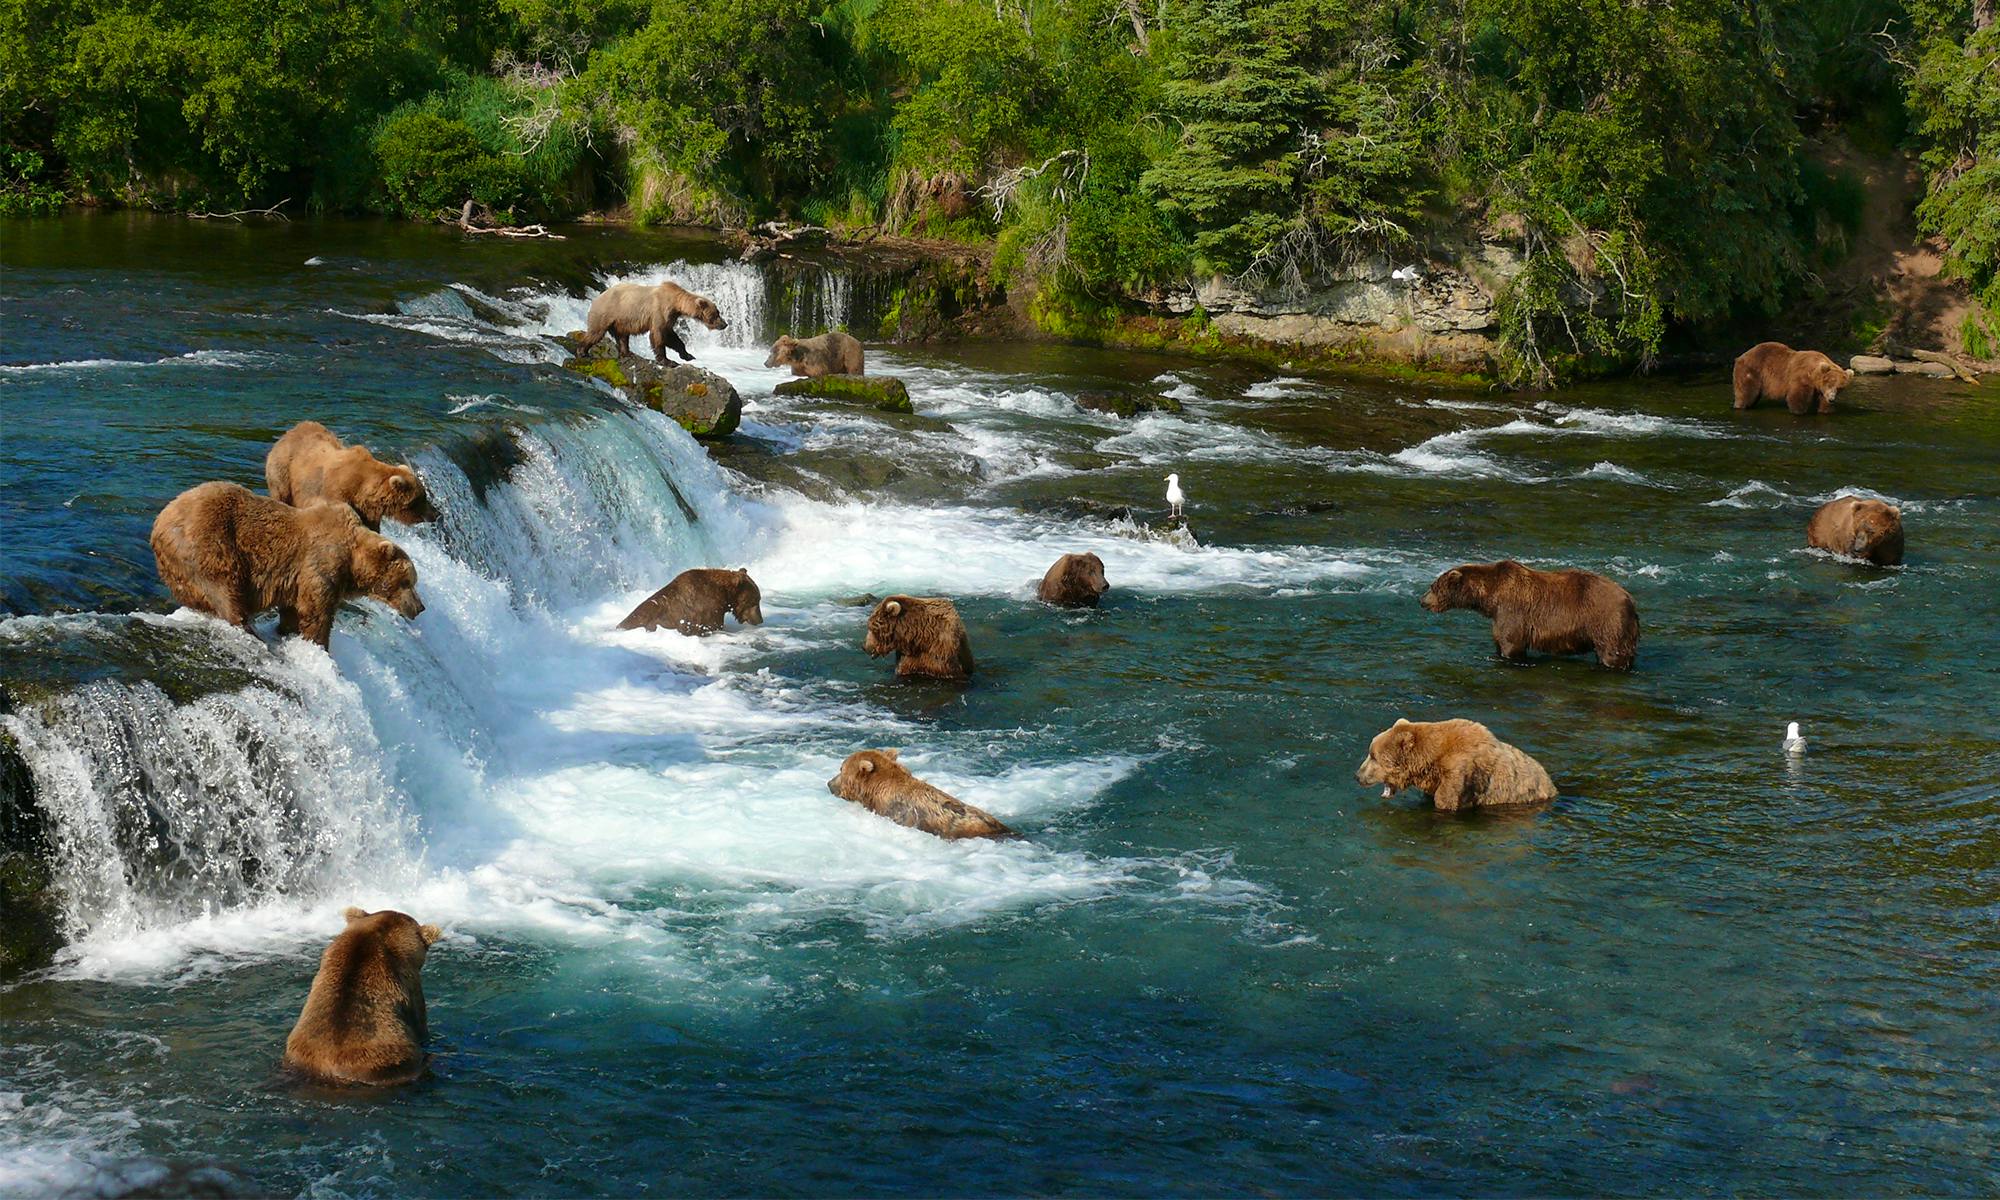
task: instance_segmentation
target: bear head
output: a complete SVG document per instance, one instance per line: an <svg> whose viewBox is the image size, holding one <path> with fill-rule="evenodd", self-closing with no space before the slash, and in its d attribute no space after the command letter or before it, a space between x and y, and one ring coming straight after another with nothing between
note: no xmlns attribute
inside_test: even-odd
<svg viewBox="0 0 2000 1200"><path fill-rule="evenodd" d="M386 518L407 525L421 524L436 519L437 513L428 496L425 486L412 468L402 465L393 466L367 487L358 499L364 512L376 514L378 520Z"/></svg>
<svg viewBox="0 0 2000 1200"><path fill-rule="evenodd" d="M727 323L720 313L716 305L708 297L695 295L692 299L690 315L711 330L721 330L727 328Z"/></svg>
<svg viewBox="0 0 2000 1200"><path fill-rule="evenodd" d="M371 933L383 939L399 959L420 965L427 956L428 948L442 936L441 928L433 924L420 924L407 914L393 910L380 910L372 913L359 907L349 906L343 913L346 922L345 933Z"/></svg>
<svg viewBox="0 0 2000 1200"><path fill-rule="evenodd" d="M1892 564L1901 562L1903 534L1899 508L1878 500L1860 499L1851 508L1853 534L1847 551L1852 557Z"/></svg>
<svg viewBox="0 0 2000 1200"><path fill-rule="evenodd" d="M761 611L761 592L746 568L738 568L735 574L739 577L731 603L731 611L739 622L746 625L757 625L763 622Z"/></svg>
<svg viewBox="0 0 2000 1200"><path fill-rule="evenodd" d="M1102 560L1094 553L1065 555L1066 567L1063 578L1066 585L1073 591L1090 596L1093 600L1105 594L1109 589Z"/></svg>
<svg viewBox="0 0 2000 1200"><path fill-rule="evenodd" d="M781 335L774 344L765 363L765 367L792 366L803 364L804 357L800 351L798 340L790 335Z"/></svg>
<svg viewBox="0 0 2000 1200"><path fill-rule="evenodd" d="M353 545L349 568L361 593L386 604L408 619L414 619L426 609L417 592L417 572L413 562L402 548L389 540L362 530Z"/></svg>
<svg viewBox="0 0 2000 1200"><path fill-rule="evenodd" d="M1408 785L1416 765L1418 730L1409 720L1400 717L1392 727L1371 740L1368 755L1356 770L1356 781L1364 785L1383 785L1383 797L1392 797L1397 790Z"/></svg>
<svg viewBox="0 0 2000 1200"><path fill-rule="evenodd" d="M874 658L896 652L919 649L914 635L924 623L923 602L910 596L892 596L879 603L869 618L863 645L864 651Z"/></svg>
<svg viewBox="0 0 2000 1200"><path fill-rule="evenodd" d="M1839 391L1852 382L1855 373L1851 370L1842 368L1824 355L1819 356L1811 371L1811 384L1820 397L1822 411L1829 409Z"/></svg>
<svg viewBox="0 0 2000 1200"><path fill-rule="evenodd" d="M1420 600L1420 605L1428 611L1439 613L1458 608L1476 608L1486 601L1497 577L1514 565L1511 560L1492 564L1464 564L1441 573Z"/></svg>
<svg viewBox="0 0 2000 1200"><path fill-rule="evenodd" d="M845 759L837 775L828 781L828 792L843 799L859 803L867 795L884 785L910 779L910 773L899 762L897 749L858 751Z"/></svg>

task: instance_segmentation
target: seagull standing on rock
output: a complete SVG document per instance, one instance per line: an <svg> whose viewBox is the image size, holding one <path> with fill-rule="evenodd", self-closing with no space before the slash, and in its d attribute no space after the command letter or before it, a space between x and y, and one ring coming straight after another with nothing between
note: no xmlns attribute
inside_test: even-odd
<svg viewBox="0 0 2000 1200"><path fill-rule="evenodd" d="M1394 269L1391 274L1391 278L1396 281L1408 283L1414 283L1419 281L1421 277L1418 267L1413 264Z"/></svg>
<svg viewBox="0 0 2000 1200"><path fill-rule="evenodd" d="M1178 520L1182 519L1182 511L1185 497L1179 483L1179 477L1177 473L1167 475L1166 499L1170 507L1170 515L1172 519Z"/></svg>
<svg viewBox="0 0 2000 1200"><path fill-rule="evenodd" d="M1800 732L1800 726L1798 722L1790 722L1787 727L1786 734L1781 747L1788 755L1802 755L1806 749L1806 742Z"/></svg>

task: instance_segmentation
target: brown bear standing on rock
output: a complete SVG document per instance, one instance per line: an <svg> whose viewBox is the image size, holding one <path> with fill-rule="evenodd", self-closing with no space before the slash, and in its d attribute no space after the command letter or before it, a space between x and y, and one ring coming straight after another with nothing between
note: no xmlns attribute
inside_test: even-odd
<svg viewBox="0 0 2000 1200"><path fill-rule="evenodd" d="M251 619L272 606L280 610L280 635L298 634L326 648L337 609L347 599L368 595L413 620L423 611L414 564L401 548L365 527L355 510L344 504L320 504L300 509L263 497L233 483L208 482L185 491L163 508L149 537L160 576L177 602L249 631Z"/></svg>
<svg viewBox="0 0 2000 1200"><path fill-rule="evenodd" d="M829 792L900 824L947 839L1012 837L1014 832L988 813L914 777L898 760L898 750L863 750L847 757L837 775L827 783Z"/></svg>
<svg viewBox="0 0 2000 1200"><path fill-rule="evenodd" d="M795 377L819 378L831 374L864 375L864 354L862 344L846 332L832 331L812 338L798 339L786 334L777 339L766 362L765 367L790 366Z"/></svg>
<svg viewBox="0 0 2000 1200"><path fill-rule="evenodd" d="M695 637L722 629L726 613L733 613L741 625L762 624L760 590L745 569L732 570L700 568L685 571L634 609L618 626L623 631L642 627L651 632L663 625Z"/></svg>
<svg viewBox="0 0 2000 1200"><path fill-rule="evenodd" d="M1899 508L1878 500L1845 495L1823 505L1810 518L1807 528L1808 546L1882 566L1901 565L1904 551L1904 534Z"/></svg>
<svg viewBox="0 0 2000 1200"><path fill-rule="evenodd" d="M1602 666L1628 671L1633 666L1639 637L1638 613L1632 597L1623 587L1595 573L1579 570L1541 571L1508 559L1493 564L1465 564L1442 573L1419 601L1424 608L1435 613L1466 607L1492 619L1491 631L1498 654L1510 660L1524 659L1529 649L1559 655L1595 651Z"/></svg>
<svg viewBox="0 0 2000 1200"><path fill-rule="evenodd" d="M1065 607L1096 607L1101 597L1108 589L1102 560L1093 553L1076 554L1070 553L1062 556L1046 573L1039 586L1038 597L1042 602Z"/></svg>
<svg viewBox="0 0 2000 1200"><path fill-rule="evenodd" d="M712 301L667 281L656 286L622 283L608 288L594 300L587 314L585 337L576 345L576 355L583 356L608 333L614 337L621 357L630 354L628 338L641 333L647 334L655 359L665 365L665 349L672 348L685 362L694 359L678 334L678 324L682 318L695 319L711 330L725 330L727 324Z"/></svg>
<svg viewBox="0 0 2000 1200"><path fill-rule="evenodd" d="M1793 414L1831 413L1834 397L1854 379L1854 372L1839 366L1818 351L1796 351L1779 342L1764 342L1736 358L1733 375L1734 409L1748 409L1764 398L1782 400Z"/></svg>
<svg viewBox="0 0 2000 1200"><path fill-rule="evenodd" d="M965 629L955 607L949 600L896 595L882 600L869 619L862 649L875 658L895 652L897 659L896 672L899 677L924 676L955 680L968 678L975 666Z"/></svg>
<svg viewBox="0 0 2000 1200"><path fill-rule="evenodd" d="M363 446L347 446L324 426L314 421L300 422L279 439L268 453L264 467L270 498L300 508L324 501L351 505L368 528L376 531L385 517L410 526L432 520L436 514L421 480L409 466L383 463Z"/></svg>
<svg viewBox="0 0 2000 1200"><path fill-rule="evenodd" d="M345 909L346 927L326 948L303 1009L285 1044L285 1066L325 1082L382 1085L408 1083L420 1077L426 1069L427 1014L420 973L430 947L442 934L436 925L421 925L404 913L387 910L370 913L356 906Z"/></svg>
<svg viewBox="0 0 2000 1200"><path fill-rule="evenodd" d="M1368 755L1355 773L1358 783L1383 786L1384 799L1402 788L1415 787L1425 793L1439 811L1455 811L1472 807L1532 804L1554 800L1558 792L1544 769L1530 756L1498 739L1481 723L1460 719L1421 723L1401 719L1371 741Z"/></svg>

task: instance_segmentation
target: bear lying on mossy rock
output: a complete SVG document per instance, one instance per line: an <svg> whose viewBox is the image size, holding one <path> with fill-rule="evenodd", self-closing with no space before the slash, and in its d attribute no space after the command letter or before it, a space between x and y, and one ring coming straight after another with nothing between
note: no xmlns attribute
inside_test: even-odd
<svg viewBox="0 0 2000 1200"><path fill-rule="evenodd" d="M773 389L776 395L803 395L861 403L882 412L909 414L915 412L906 386L900 379L887 376L869 376L843 373L797 378L780 383Z"/></svg>
<svg viewBox="0 0 2000 1200"><path fill-rule="evenodd" d="M762 624L760 590L745 569L698 568L685 571L636 607L617 627L622 630L642 628L651 631L663 626L693 637L721 630L726 613L733 613L742 625Z"/></svg>
<svg viewBox="0 0 2000 1200"><path fill-rule="evenodd" d="M391 1085L413 1082L427 1070L427 1010L420 976L429 948L442 934L436 925L420 925L405 913L387 910L371 913L355 906L345 910L346 927L327 947L301 1013L286 1042L284 1062L288 1068L327 1083Z"/></svg>
<svg viewBox="0 0 2000 1200"><path fill-rule="evenodd" d="M572 355L561 364L568 370L605 381L631 401L669 416L696 437L721 438L735 432L740 422L742 402L735 388L723 377L705 369L674 365L659 365L634 356L619 356L607 342L590 343L582 332L572 332L558 339Z"/></svg>
<svg viewBox="0 0 2000 1200"><path fill-rule="evenodd" d="M1469 720L1455 719L1437 722L1414 722L1399 718L1394 725L1371 740L1368 756L1355 772L1358 783L1383 786L1384 799L1404 788L1417 787L1441 811L1541 803L1556 799L1557 791L1545 770L1532 757L1494 737L1486 726Z"/></svg>
<svg viewBox="0 0 2000 1200"><path fill-rule="evenodd" d="M831 793L905 826L949 840L968 838L1004 838L1014 836L1012 830L985 811L965 803L914 776L898 762L898 750L865 750L850 755L827 787Z"/></svg>
<svg viewBox="0 0 2000 1200"><path fill-rule="evenodd" d="M1734 409L1749 409L1762 399L1781 399L1793 414L1830 413L1837 393L1852 382L1855 373L1834 363L1827 355L1816 351L1796 351L1780 342L1765 342L1751 348L1736 359L1733 371Z"/></svg>

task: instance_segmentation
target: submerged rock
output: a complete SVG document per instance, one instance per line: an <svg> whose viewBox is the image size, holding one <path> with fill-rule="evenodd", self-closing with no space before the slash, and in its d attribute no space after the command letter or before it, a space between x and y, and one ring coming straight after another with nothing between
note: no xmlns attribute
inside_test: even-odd
<svg viewBox="0 0 2000 1200"><path fill-rule="evenodd" d="M742 402L735 388L725 378L703 368L684 365L665 365L634 355L619 357L615 343L607 337L582 354L576 353L584 335L578 330L559 339L572 355L562 363L566 369L607 382L632 402L666 414L697 437L718 438L734 433L740 422Z"/></svg>
<svg viewBox="0 0 2000 1200"><path fill-rule="evenodd" d="M1126 419L1153 412L1182 413L1185 409L1180 401L1170 396L1107 390L1085 390L1074 394L1073 402L1080 410L1107 413Z"/></svg>
<svg viewBox="0 0 2000 1200"><path fill-rule="evenodd" d="M777 385L773 392L780 395L803 395L862 403L878 411L908 414L914 412L906 385L899 379L890 376L845 374L836 373L817 377L796 378Z"/></svg>

